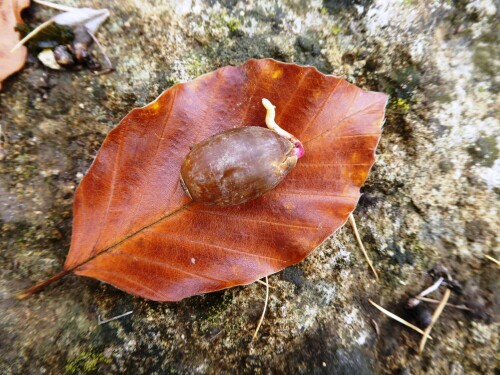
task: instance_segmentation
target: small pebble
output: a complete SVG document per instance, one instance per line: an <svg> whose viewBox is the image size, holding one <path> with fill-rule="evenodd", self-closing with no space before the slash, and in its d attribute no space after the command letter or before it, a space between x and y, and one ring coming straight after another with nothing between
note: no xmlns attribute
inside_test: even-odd
<svg viewBox="0 0 500 375"><path fill-rule="evenodd" d="M60 65L57 62L55 58L54 53L51 49L46 49L41 52L37 56L44 66L48 67L54 70L60 70L62 69Z"/></svg>

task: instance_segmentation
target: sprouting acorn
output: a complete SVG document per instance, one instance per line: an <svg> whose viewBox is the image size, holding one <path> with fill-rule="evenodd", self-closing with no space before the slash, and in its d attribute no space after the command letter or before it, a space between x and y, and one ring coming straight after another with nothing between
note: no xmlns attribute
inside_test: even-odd
<svg viewBox="0 0 500 375"><path fill-rule="evenodd" d="M265 120L267 128L256 126L248 126L231 129L212 136L192 147L182 164L180 181L185 192L193 201L210 205L227 206L240 204L256 198L277 186L295 166L298 159L304 155L304 149L302 143L295 137L278 126L275 121L275 108L268 99L263 98L262 103L267 111Z"/></svg>

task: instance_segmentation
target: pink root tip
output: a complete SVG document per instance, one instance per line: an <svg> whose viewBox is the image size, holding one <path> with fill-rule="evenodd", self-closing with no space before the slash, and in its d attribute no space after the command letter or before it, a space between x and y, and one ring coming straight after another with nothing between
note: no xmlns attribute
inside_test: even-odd
<svg viewBox="0 0 500 375"><path fill-rule="evenodd" d="M295 147L295 154L299 160L305 153L305 151L303 146L301 142L299 141L297 141L294 143Z"/></svg>

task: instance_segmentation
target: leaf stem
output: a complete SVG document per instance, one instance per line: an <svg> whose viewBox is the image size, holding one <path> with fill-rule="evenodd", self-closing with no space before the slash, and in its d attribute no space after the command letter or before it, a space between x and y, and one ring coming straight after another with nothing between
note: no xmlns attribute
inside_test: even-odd
<svg viewBox="0 0 500 375"><path fill-rule="evenodd" d="M17 294L16 297L18 299L23 299L29 296L45 287L47 285L60 279L68 274L72 272L72 269L68 270L64 270L45 280L22 292Z"/></svg>

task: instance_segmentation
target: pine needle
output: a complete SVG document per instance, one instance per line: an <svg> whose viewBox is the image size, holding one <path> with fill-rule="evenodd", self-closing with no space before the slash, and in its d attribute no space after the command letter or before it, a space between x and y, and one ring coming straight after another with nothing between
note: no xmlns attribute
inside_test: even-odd
<svg viewBox="0 0 500 375"><path fill-rule="evenodd" d="M440 303L437 307L432 316L432 318L431 322L427 328L425 329L424 334L420 343L419 348L419 354L422 354L423 351L428 338L430 337L429 334L432 329L433 326L436 322L444 309L451 294L451 290L447 288Z"/></svg>
<svg viewBox="0 0 500 375"><path fill-rule="evenodd" d="M33 2L37 3L37 4L49 7L55 9L67 12L67 11L71 11L75 9L75 8L54 3L48 1L40 0L33 0Z"/></svg>
<svg viewBox="0 0 500 375"><path fill-rule="evenodd" d="M368 255L361 240L356 224L354 217L351 212L349 216L349 220L354 232L355 236L360 247L374 275L376 280L379 281L379 277L373 265L371 260Z"/></svg>
<svg viewBox="0 0 500 375"><path fill-rule="evenodd" d="M259 279L255 281L265 286L270 288L271 289L275 289L275 288L271 286L267 283Z"/></svg>
<svg viewBox="0 0 500 375"><path fill-rule="evenodd" d="M102 54L108 66L104 71L104 73L107 73L112 71L113 70L113 66L111 61L108 56L104 47L94 35L94 34L87 30L88 33L101 51ZM101 71L100 74L102 74Z"/></svg>
<svg viewBox="0 0 500 375"><path fill-rule="evenodd" d="M369 302L380 311L388 316L393 319L410 328L423 335L425 334L425 332L419 328L405 320L387 310L374 302L370 299L368 299ZM430 336L428 337L432 339Z"/></svg>
<svg viewBox="0 0 500 375"><path fill-rule="evenodd" d="M12 53L14 52L22 46L28 41L45 28L55 22L53 19L48 19L50 20L46 21L38 26L32 31L28 34L11 49L10 52Z"/></svg>
<svg viewBox="0 0 500 375"><path fill-rule="evenodd" d="M266 289L266 293L265 302L262 314L257 326L254 334L252 338L252 342L255 339L261 326L262 322L263 322L267 307L269 296L269 287L268 278L267 276L265 277L266 283L265 281Z"/></svg>
<svg viewBox="0 0 500 375"><path fill-rule="evenodd" d="M458 305L447 303L445 307L448 307L466 311L470 311L472 310L464 305ZM424 297L414 297L417 298L419 300L426 302L435 304L439 304L441 301L435 299Z"/></svg>
<svg viewBox="0 0 500 375"><path fill-rule="evenodd" d="M102 320L101 319L100 315L98 315L98 324L101 325L106 324L110 322L121 318L129 315L133 313L133 311L132 310L127 312L111 318L110 319Z"/></svg>
<svg viewBox="0 0 500 375"><path fill-rule="evenodd" d="M490 256L485 254L484 257L496 264L498 266L500 266L500 261L499 261L496 259Z"/></svg>

